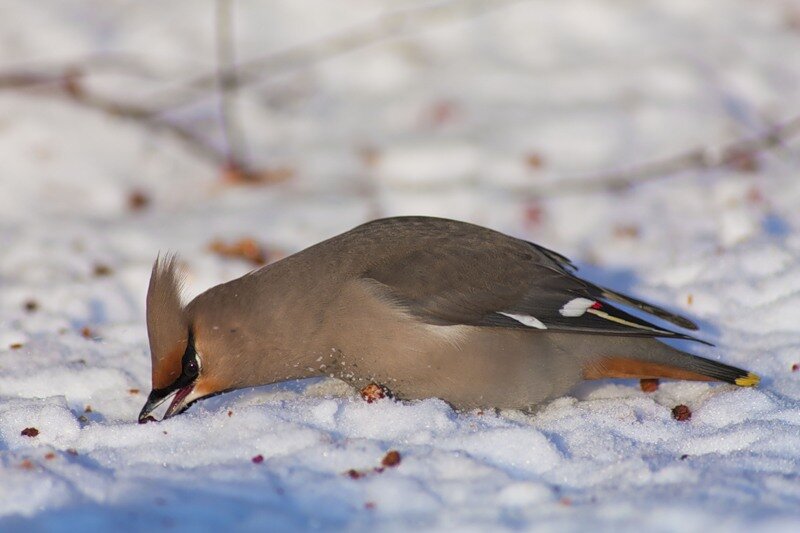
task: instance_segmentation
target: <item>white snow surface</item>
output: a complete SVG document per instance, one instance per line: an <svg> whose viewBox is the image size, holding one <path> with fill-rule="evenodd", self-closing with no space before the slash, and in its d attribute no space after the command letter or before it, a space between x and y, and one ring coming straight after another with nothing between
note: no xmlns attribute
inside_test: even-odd
<svg viewBox="0 0 800 533"><path fill-rule="evenodd" d="M369 0L235 2L238 54L243 61L364 28L392 29L382 18L394 12L403 31L354 51L284 66L239 92L238 106L253 165L292 167L295 176L280 184L248 187L222 186L219 168L173 136L51 94L2 87L0 97L0 531L409 530L438 531L797 531L800 526L800 373L791 370L800 360L800 162L796 140L760 155L754 169L691 168L622 190L575 191L536 198L524 191L624 168L758 134L800 113L800 3L791 1L595 0L424 3ZM150 364L143 301L150 267L158 251L178 251L188 267L188 297L251 269L245 262L216 256L207 250L214 238L252 237L278 253L291 253L374 217L425 213L471 221L540 243L576 259L584 276L694 317L715 348L682 343L697 353L751 370L764 378L756 390L707 383L663 382L655 393L643 393L635 380L593 382L530 412L456 412L440 400L365 403L352 389L331 379L279 384L218 395L165 422L137 425L136 418L150 387ZM38 69L104 55L133 58L128 67L90 67L87 88L106 97L145 104L167 93L200 97L174 115L220 142L214 93L184 91L189 80L214 69L213 3L205 0L2 0L0 70ZM127 209L132 190L142 190L152 202L140 212ZM400 451L400 465L374 472L388 450ZM680 403L692 409L689 421L674 421L670 410ZM447 17L418 15L437 6L453 7ZM350 468L372 472L356 480L345 474ZM106 276L94 275L97 264L111 269ZM35 438L20 434L26 427L39 429Z"/></svg>

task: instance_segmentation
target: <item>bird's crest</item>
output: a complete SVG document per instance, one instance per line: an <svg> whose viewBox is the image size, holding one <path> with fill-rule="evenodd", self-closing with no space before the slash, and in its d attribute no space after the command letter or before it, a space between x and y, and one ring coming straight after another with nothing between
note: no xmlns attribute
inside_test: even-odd
<svg viewBox="0 0 800 533"><path fill-rule="evenodd" d="M154 263L149 284L146 303L147 326L152 362L152 385L154 389L163 388L173 382L181 374L181 359L186 349L189 337L189 327L181 297L183 277L179 271L179 261L175 254L168 254L163 257L159 256Z"/></svg>

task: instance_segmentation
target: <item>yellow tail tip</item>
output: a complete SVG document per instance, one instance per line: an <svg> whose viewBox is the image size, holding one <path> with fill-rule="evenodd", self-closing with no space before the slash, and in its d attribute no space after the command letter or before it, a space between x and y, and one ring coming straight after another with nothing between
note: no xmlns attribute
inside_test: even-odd
<svg viewBox="0 0 800 533"><path fill-rule="evenodd" d="M739 386L746 387L750 387L757 386L760 382L760 377L752 372L745 375L747 376L740 377L735 380L735 384Z"/></svg>

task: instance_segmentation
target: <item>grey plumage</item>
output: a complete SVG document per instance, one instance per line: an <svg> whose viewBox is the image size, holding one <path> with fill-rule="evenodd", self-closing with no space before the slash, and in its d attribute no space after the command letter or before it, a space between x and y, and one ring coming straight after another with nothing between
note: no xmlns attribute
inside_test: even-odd
<svg viewBox="0 0 800 533"><path fill-rule="evenodd" d="M610 302L630 305L681 327L697 329L691 321L666 310L577 278L571 261L551 250L478 226L450 220L422 217L400 217L373 221L199 295L174 318L163 317L163 309L174 308L174 297L152 298L160 310L152 312L148 295L148 325L153 353L154 395L142 411L144 417L174 390L181 401L173 401L167 415L178 413L194 400L220 391L318 375L331 375L361 387L371 382L382 384L402 398L440 397L459 407L527 407L565 393L584 377L675 377L689 379L716 379L744 385L756 384L758 378L743 370L690 355L659 342L656 337L695 339L626 313ZM174 264L157 262L151 287L178 287ZM201 369L195 378L191 368L175 377L176 369L194 360ZM166 374L176 383L165 387Z"/></svg>

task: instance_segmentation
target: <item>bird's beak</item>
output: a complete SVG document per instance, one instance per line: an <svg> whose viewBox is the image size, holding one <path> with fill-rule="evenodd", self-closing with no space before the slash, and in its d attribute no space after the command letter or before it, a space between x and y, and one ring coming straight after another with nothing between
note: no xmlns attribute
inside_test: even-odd
<svg viewBox="0 0 800 533"><path fill-rule="evenodd" d="M148 397L146 402L139 414L138 419L138 423L145 423L152 412L168 398L170 393L164 389L153 389Z"/></svg>
<svg viewBox="0 0 800 533"><path fill-rule="evenodd" d="M194 383L190 383L182 387L178 386L172 386L162 389L153 389L141 411L138 418L139 423L144 423L151 414L155 410L168 399L173 398L164 415L163 420L181 413L187 409L191 403L200 398L200 395L194 392Z"/></svg>

